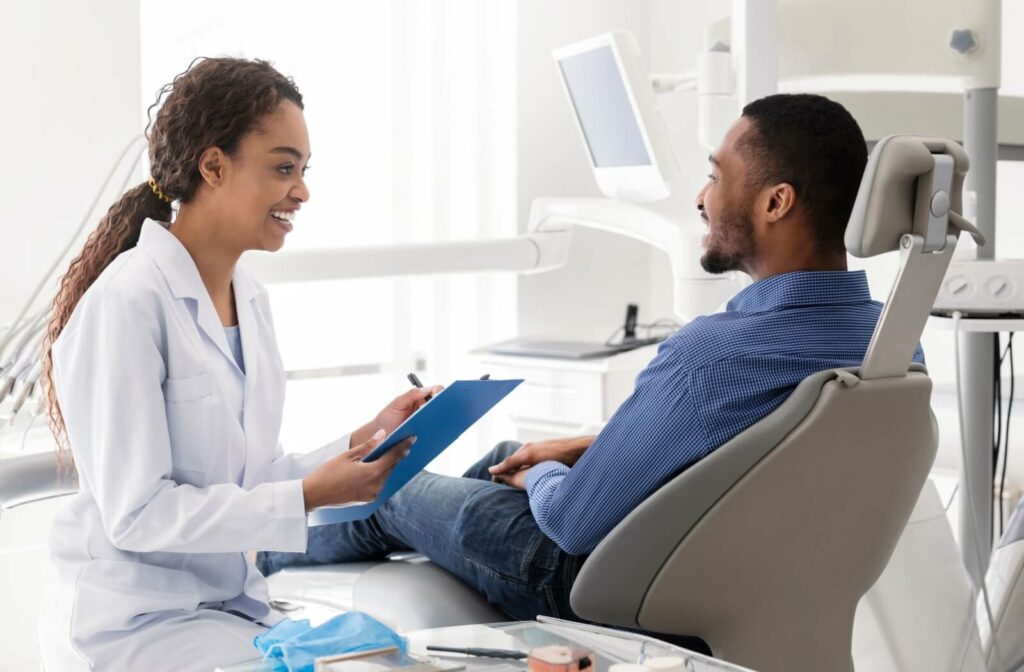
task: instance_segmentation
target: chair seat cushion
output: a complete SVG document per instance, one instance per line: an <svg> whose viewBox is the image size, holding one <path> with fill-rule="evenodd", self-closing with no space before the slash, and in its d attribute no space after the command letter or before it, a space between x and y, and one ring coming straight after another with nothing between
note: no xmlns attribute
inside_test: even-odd
<svg viewBox="0 0 1024 672"><path fill-rule="evenodd" d="M419 556L411 559L339 564L285 569L268 577L270 597L272 601L323 607L339 612L356 610L368 613L399 632L468 624L501 622L509 619L504 613L487 603L483 596L443 569Z"/></svg>

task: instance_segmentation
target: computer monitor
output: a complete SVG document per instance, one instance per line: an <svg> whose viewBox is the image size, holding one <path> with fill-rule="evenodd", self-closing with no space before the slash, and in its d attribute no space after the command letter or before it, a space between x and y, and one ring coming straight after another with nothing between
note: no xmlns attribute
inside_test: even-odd
<svg viewBox="0 0 1024 672"><path fill-rule="evenodd" d="M568 96L599 187L607 197L637 202L649 202L667 197L670 193L669 180L679 171L654 97L652 86L639 61L639 50L631 33L616 31L558 49L554 54L563 85Z"/></svg>

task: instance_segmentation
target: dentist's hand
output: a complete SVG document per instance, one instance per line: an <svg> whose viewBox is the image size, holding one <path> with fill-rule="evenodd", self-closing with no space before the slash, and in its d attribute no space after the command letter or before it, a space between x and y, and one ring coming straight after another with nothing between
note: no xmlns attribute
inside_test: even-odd
<svg viewBox="0 0 1024 672"><path fill-rule="evenodd" d="M386 435L384 429L380 429L369 439L321 465L302 481L306 512L322 506L339 505L354 502L365 502L374 500L379 494L386 480L396 465L406 454L415 441L415 437L411 437L395 446L379 459L368 463L361 461L383 441Z"/></svg>
<svg viewBox="0 0 1024 672"><path fill-rule="evenodd" d="M545 461L556 461L570 467L574 465L593 442L596 436L587 436L557 439L523 444L515 453L496 465L488 468L495 480L512 485L516 484L500 478L505 477Z"/></svg>
<svg viewBox="0 0 1024 672"><path fill-rule="evenodd" d="M388 436L409 417L427 402L426 397L439 394L444 389L441 385L421 388L412 388L394 399L369 422L350 434L352 445L360 444L368 440L372 433L379 429L384 429Z"/></svg>

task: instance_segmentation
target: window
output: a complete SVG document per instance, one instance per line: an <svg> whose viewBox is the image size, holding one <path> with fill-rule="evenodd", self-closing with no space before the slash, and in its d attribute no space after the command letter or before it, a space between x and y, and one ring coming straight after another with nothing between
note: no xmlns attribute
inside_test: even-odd
<svg viewBox="0 0 1024 672"><path fill-rule="evenodd" d="M515 3L465 0L324 3L306 0L285 5L264 0L216 2L185 0L171 10L147 3L142 4L143 110L151 104L156 91L198 56L227 55L266 59L296 81L304 97L313 154L308 181L311 193L284 250L374 245L516 235L515 180ZM484 274L460 277L343 280L270 286L279 344L290 379L281 439L287 450L310 450L370 419L386 402L407 387L403 375L420 361L425 362L424 381L443 382L482 374L467 352L475 347L516 334L515 276ZM497 417L465 436L432 467L447 472L459 472L496 440L510 435L511 428Z"/></svg>

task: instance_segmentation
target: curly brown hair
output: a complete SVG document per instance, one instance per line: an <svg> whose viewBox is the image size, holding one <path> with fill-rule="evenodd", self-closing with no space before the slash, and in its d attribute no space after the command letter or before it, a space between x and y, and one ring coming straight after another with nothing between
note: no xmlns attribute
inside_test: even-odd
<svg viewBox="0 0 1024 672"><path fill-rule="evenodd" d="M218 147L230 156L236 153L243 138L259 127L260 121L287 99L303 109L302 97L293 81L281 74L266 61L231 58L199 58L160 90L148 113L160 107L146 128L151 174L163 193L182 203L187 203L194 198L202 180L198 167L200 155L209 147ZM169 223L172 215L171 203L162 199L144 182L128 190L106 213L60 281L53 305L44 345L44 366L43 379L48 401L49 426L57 442L59 462L70 467L73 463L69 450L68 437L53 378L52 344L57 340L85 292L116 257L137 244L143 223L147 218Z"/></svg>

